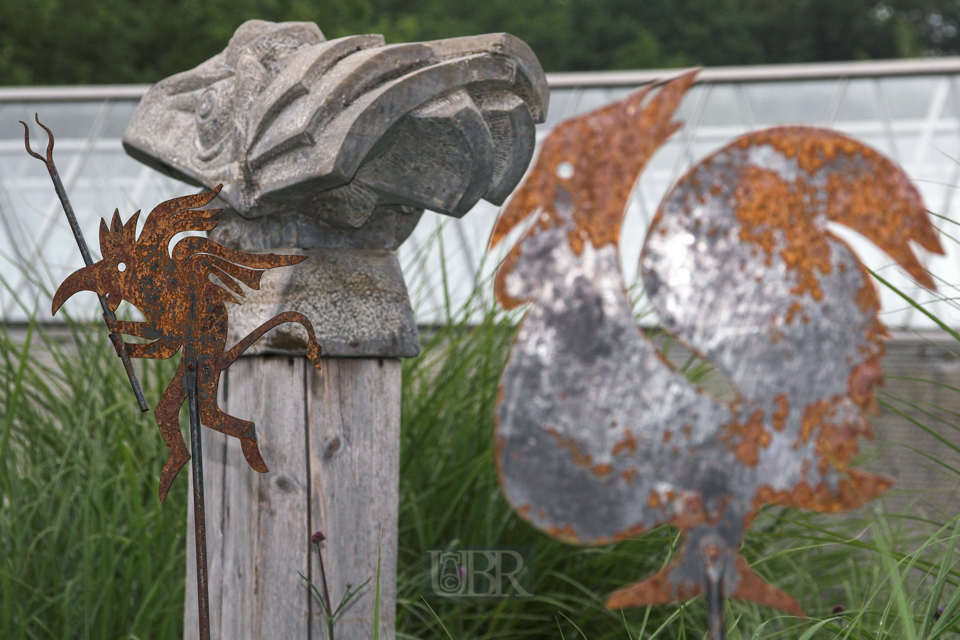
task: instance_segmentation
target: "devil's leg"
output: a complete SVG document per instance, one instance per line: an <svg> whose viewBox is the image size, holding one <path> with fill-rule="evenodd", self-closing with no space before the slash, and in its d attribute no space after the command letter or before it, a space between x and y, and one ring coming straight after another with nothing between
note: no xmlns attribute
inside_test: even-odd
<svg viewBox="0 0 960 640"><path fill-rule="evenodd" d="M201 423L207 427L239 439L244 456L250 466L257 472L266 473L268 469L259 451L254 423L231 416L222 411L217 405L217 400L216 396L220 372L214 368L215 358L201 358L198 395Z"/></svg>
<svg viewBox="0 0 960 640"><path fill-rule="evenodd" d="M256 341L271 329L288 322L295 322L301 324L306 330L308 334L307 356L318 370L320 366L321 347L316 338L314 330L310 321L303 313L288 311L275 316L260 326L243 338L224 355L220 367L221 371L227 367Z"/></svg>
<svg viewBox="0 0 960 640"><path fill-rule="evenodd" d="M183 366L182 361L176 372L155 409L155 415L161 434L169 452L169 456L161 474L159 486L160 501L165 502L169 489L180 470L191 457L180 430L179 419L179 410L185 399L185 394L183 382Z"/></svg>
<svg viewBox="0 0 960 640"><path fill-rule="evenodd" d="M239 439L244 456L251 468L260 473L265 473L269 470L261 456L256 437L255 424L250 421L243 420L227 414L217 407L214 401L208 399L201 402L200 409L201 420L205 426L225 434Z"/></svg>

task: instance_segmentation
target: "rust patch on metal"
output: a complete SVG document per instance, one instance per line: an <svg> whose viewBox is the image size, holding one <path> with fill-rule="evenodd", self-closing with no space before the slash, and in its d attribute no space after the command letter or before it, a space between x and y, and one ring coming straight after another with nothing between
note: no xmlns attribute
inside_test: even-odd
<svg viewBox="0 0 960 640"><path fill-rule="evenodd" d="M789 490L775 490L768 486L761 486L757 491L753 500L754 509L758 509L767 504L775 504L827 513L835 513L844 512L860 508L890 488L894 484L891 479L848 467L845 472L846 476L839 481L837 491L832 490L825 481L813 487L804 480Z"/></svg>
<svg viewBox="0 0 960 640"><path fill-rule="evenodd" d="M567 525L565 526L552 526L548 529L548 533L555 538L562 541L574 544L580 543L579 542L575 529L568 525Z"/></svg>
<svg viewBox="0 0 960 640"><path fill-rule="evenodd" d="M784 393L774 396L774 404L777 405L772 417L774 429L779 432L783 430L786 424L786 419L789 414L789 403L787 395Z"/></svg>
<svg viewBox="0 0 960 640"><path fill-rule="evenodd" d="M795 273L798 281L791 292L797 295L809 294L816 300L821 300L823 295L816 271L822 274L831 273L831 253L823 233L806 214L816 196L816 191L801 184L789 184L776 172L751 166L744 167L735 191L736 203L736 215L741 224L740 240L758 245L767 255L766 264L771 266L771 256L777 251L789 269Z"/></svg>
<svg viewBox="0 0 960 640"><path fill-rule="evenodd" d="M648 530L641 524L636 524L617 533L611 540L617 542L629 540L641 535Z"/></svg>
<svg viewBox="0 0 960 640"><path fill-rule="evenodd" d="M864 286L859 291L857 297L857 302L860 309L865 314L878 311L880 307L879 299L875 288L872 282L869 278L865 278Z"/></svg>
<svg viewBox="0 0 960 640"><path fill-rule="evenodd" d="M791 325L797 313L801 311L803 307L800 303L795 301L791 304L786 313L784 317L784 322Z"/></svg>
<svg viewBox="0 0 960 640"><path fill-rule="evenodd" d="M884 378L879 356L874 356L857 366L853 371L850 377L849 388L849 397L867 411L875 412L878 410L874 392L875 387L884 383Z"/></svg>
<svg viewBox="0 0 960 640"><path fill-rule="evenodd" d="M753 467L759 463L760 449L768 447L771 441L771 434L764 428L764 411L759 409L752 412L744 423L735 421L725 426L721 438L735 454L737 458L742 464Z"/></svg>
<svg viewBox="0 0 960 640"><path fill-rule="evenodd" d="M835 415L843 403L842 397L836 396L829 401L821 400L806 407L802 416L800 437L794 445L795 450L808 442L816 432L815 449L819 462L818 466L821 473L826 473L832 469L842 471L847 469L847 465L855 458L859 450L858 442L860 437L872 438L872 431L867 420L862 417L854 419L840 418Z"/></svg>
<svg viewBox="0 0 960 640"><path fill-rule="evenodd" d="M815 450L819 459L819 468L822 474L832 469L841 471L846 470L848 465L856 456L859 450L858 442L860 437L872 438L872 433L868 421L863 417L853 420L847 420L837 423L829 420L822 424L817 438Z"/></svg>
<svg viewBox="0 0 960 640"><path fill-rule="evenodd" d="M601 477L605 477L611 474L613 470L612 464L606 463L602 463L592 467L593 472L597 475Z"/></svg>
<svg viewBox="0 0 960 640"><path fill-rule="evenodd" d="M513 250L506 255L499 268L495 280L495 294L499 303L507 310L516 308L524 303L525 301L511 296L507 293L504 281L507 275L512 271L520 256L519 251Z"/></svg>
<svg viewBox="0 0 960 640"><path fill-rule="evenodd" d="M612 451L612 455L615 457L622 454L632 455L636 453L637 447L637 441L630 429L625 429L623 438L614 444Z"/></svg>
<svg viewBox="0 0 960 640"><path fill-rule="evenodd" d="M554 427L545 427L544 430L553 437L557 445L568 450L572 456L574 464L589 470L596 475L600 477L604 477L608 476L612 473L613 469L612 465L608 463L600 463L594 464L594 460L592 455L588 453L584 453L577 444L575 439L563 436Z"/></svg>
<svg viewBox="0 0 960 640"><path fill-rule="evenodd" d="M929 252L940 255L944 253L935 230L929 223L919 194L901 169L881 154L851 138L833 135L814 138L797 127L776 127L753 134L741 144L768 144L788 158L796 159L800 167L811 174L842 157L863 157L870 170L833 172L828 175L826 191L832 219L864 235L902 266L917 282L930 289L936 289L935 284L909 246L911 239Z"/></svg>
<svg viewBox="0 0 960 640"><path fill-rule="evenodd" d="M661 499L660 494L656 491L650 491L648 494L647 504L650 508L661 509L665 509L665 504Z"/></svg>
<svg viewBox="0 0 960 640"><path fill-rule="evenodd" d="M801 420L801 428L798 441L794 446L798 449L800 445L808 443L813 434L814 430L822 424L826 415L830 409L830 404L825 400L819 400L814 403L805 407Z"/></svg>

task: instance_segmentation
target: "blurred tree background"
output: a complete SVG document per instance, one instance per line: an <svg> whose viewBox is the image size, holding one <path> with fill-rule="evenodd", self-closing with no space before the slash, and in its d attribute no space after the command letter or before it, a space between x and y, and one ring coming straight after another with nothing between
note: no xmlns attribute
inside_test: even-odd
<svg viewBox="0 0 960 640"><path fill-rule="evenodd" d="M530 43L548 72L703 65L709 66L911 57L954 54L960 51L960 0L663 0L148 0L0 0L0 85L148 83L192 67L222 50L237 26L247 19L315 21L329 38L358 33L383 33L389 42L432 39L506 30Z"/></svg>

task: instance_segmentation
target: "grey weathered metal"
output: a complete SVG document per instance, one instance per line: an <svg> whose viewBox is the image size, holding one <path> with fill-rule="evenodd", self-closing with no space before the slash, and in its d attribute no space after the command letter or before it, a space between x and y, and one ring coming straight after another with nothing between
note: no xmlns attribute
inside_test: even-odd
<svg viewBox="0 0 960 640"><path fill-rule="evenodd" d="M491 245L532 214L531 227L504 261L497 278L496 295L508 308L530 302L504 372L498 409L497 460L508 500L532 523L558 538L583 544L608 544L671 522L686 538L677 560L655 576L612 594L608 607L661 604L706 594L712 613L712 638L722 637L719 602L725 594L802 615L799 603L755 575L736 550L759 507L773 503L822 511L843 511L859 506L889 486L889 480L850 467L860 438L871 434L867 413L875 407L873 387L882 381L880 362L886 330L878 318L879 300L868 274L848 246L826 228L831 220L865 235L927 288L934 284L912 251L911 241L934 253L943 253L917 190L898 166L863 144L830 130L797 126L763 130L741 137L694 167L666 197L649 230L642 255L643 283L665 329L723 371L736 387L737 399L726 404L706 394L673 368L638 329L621 275L617 245L625 206L634 181L651 155L680 126L671 117L694 75L687 72L652 94L650 86L612 105L562 123L548 137L533 169L497 221Z"/></svg>
<svg viewBox="0 0 960 640"><path fill-rule="evenodd" d="M209 188L222 182L222 222L212 237L225 245L248 251L289 248L311 251L313 258L297 274L303 295L292 307L315 318L328 356L411 356L419 350L415 323L394 251L412 231L424 208L460 217L482 198L499 205L521 179L534 150L534 124L543 120L550 97L543 71L529 46L506 33L386 46L381 35L353 36L327 41L314 23L274 23L252 20L239 27L225 50L197 67L159 82L145 94L124 136L124 148L137 159L182 180ZM269 314L292 297L285 293L287 283L266 279L250 303ZM266 349L283 353L298 349L304 343L301 334L277 334L267 340Z"/></svg>

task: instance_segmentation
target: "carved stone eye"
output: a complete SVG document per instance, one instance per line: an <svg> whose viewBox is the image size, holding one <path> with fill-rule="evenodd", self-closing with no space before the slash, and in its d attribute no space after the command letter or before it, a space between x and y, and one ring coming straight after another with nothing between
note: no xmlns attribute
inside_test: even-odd
<svg viewBox="0 0 960 640"><path fill-rule="evenodd" d="M231 106L233 83L231 79L224 79L209 87L203 92L197 102L195 109L195 116L200 153L199 158L207 162L219 153L230 136L228 134L233 131Z"/></svg>
<svg viewBox="0 0 960 640"><path fill-rule="evenodd" d="M119 262L117 265L117 270L120 272L124 272L126 269L126 264L123 262Z"/></svg>
<svg viewBox="0 0 960 640"><path fill-rule="evenodd" d="M216 90L212 89L208 89L203 93L198 101L195 113L201 119L205 119L212 114L216 106L217 101L216 96Z"/></svg>

